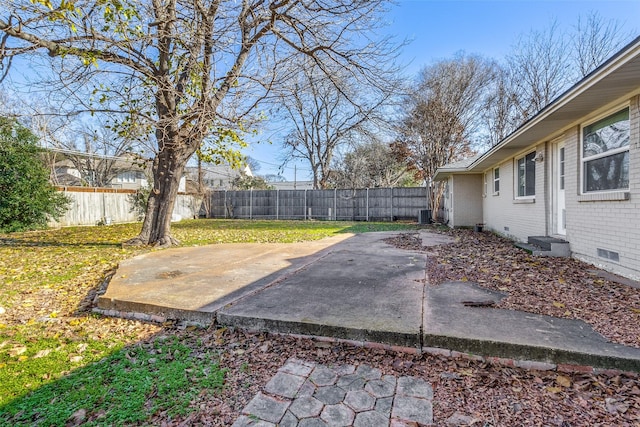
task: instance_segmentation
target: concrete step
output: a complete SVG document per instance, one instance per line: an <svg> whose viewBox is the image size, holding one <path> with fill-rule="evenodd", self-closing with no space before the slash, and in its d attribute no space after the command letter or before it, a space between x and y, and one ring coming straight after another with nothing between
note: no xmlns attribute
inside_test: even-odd
<svg viewBox="0 0 640 427"><path fill-rule="evenodd" d="M570 245L568 241L548 236L528 236L528 243L518 242L514 245L529 252L536 256L571 257Z"/></svg>
<svg viewBox="0 0 640 427"><path fill-rule="evenodd" d="M548 250L546 251L552 250L552 244L568 244L568 242L564 240L548 236L528 236L528 243L539 247L543 250Z"/></svg>

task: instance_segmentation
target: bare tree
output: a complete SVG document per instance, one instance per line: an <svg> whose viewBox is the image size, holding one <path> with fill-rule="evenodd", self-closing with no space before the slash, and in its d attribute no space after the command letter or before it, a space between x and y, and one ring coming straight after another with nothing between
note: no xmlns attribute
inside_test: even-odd
<svg viewBox="0 0 640 427"><path fill-rule="evenodd" d="M586 17L580 16L576 25L572 40L573 44L572 55L575 66L579 74L579 78L584 77L600 65L614 53L620 49L627 41L631 39L631 35L623 32L622 26L618 21L612 20L606 20L596 12L590 12Z"/></svg>
<svg viewBox="0 0 640 427"><path fill-rule="evenodd" d="M472 136L479 126L483 100L494 79L494 68L493 63L476 56L458 55L455 59L441 61L422 70L412 94L406 101L407 108L400 126L400 140L394 144L394 151L420 172L421 176L432 188L431 204L433 212L437 212L444 189L442 184L430 182L438 167L466 157L473 153Z"/></svg>
<svg viewBox="0 0 640 427"><path fill-rule="evenodd" d="M483 131L483 136L486 141L485 148L493 146L497 144L519 126L522 122L517 106L519 104L517 95L512 83L513 81L508 69L495 64L494 67L495 76L490 88L486 93L483 103L483 107L481 111L481 115Z"/></svg>
<svg viewBox="0 0 640 427"><path fill-rule="evenodd" d="M357 146L351 151L345 154L333 169L333 175L331 181L331 185L337 188L368 188L404 186L415 183L414 173L410 171L405 163L395 157L389 145L377 140L374 140Z"/></svg>
<svg viewBox="0 0 640 427"><path fill-rule="evenodd" d="M556 21L552 22L549 27L541 31L532 31L522 36L514 48L513 53L507 56L505 66L496 67L497 72L494 87L485 100L484 117L488 142L492 146L496 144L552 101L571 85L591 72L632 37L622 31L622 26L615 20L605 20L598 14L593 12L580 17L572 32L561 32Z"/></svg>
<svg viewBox="0 0 640 427"><path fill-rule="evenodd" d="M214 144L234 142L257 103L279 82L282 63L291 63L299 54L311 58L318 69L326 73L345 69L354 75L365 75L374 70L381 49L368 30L376 28L385 0L148 0L136 2L92 1L7 0L1 2L0 35L0 56L5 74L16 55L39 53L49 56L61 89L66 89L67 105L88 111L122 114L117 131L129 135L154 135L156 147L153 163L154 182L141 232L130 244L168 245L177 243L171 235L170 220L181 176L188 160L208 137Z"/></svg>
<svg viewBox="0 0 640 427"><path fill-rule="evenodd" d="M515 96L514 100L521 123L529 119L547 105L566 88L572 80L569 56L569 45L564 34L560 32L557 22L553 22L548 28L542 31L531 31L528 35L521 37L512 54L508 56L506 60L512 87Z"/></svg>
<svg viewBox="0 0 640 427"><path fill-rule="evenodd" d="M268 183L276 183L285 182L286 180L287 179L283 176L278 174L267 174L262 178Z"/></svg>
<svg viewBox="0 0 640 427"><path fill-rule="evenodd" d="M291 77L290 82L281 92L278 102L283 121L289 130L283 144L290 158L304 159L310 166L313 178L314 188L326 188L331 178L331 168L336 151L341 147L348 145L362 135L369 135L384 122L383 111L398 93L399 82L396 78L396 70L391 66L384 68L394 57L394 53L388 49L388 57L376 66L376 81L364 80L350 72L343 72L336 70L328 75L312 62L308 61Z"/></svg>

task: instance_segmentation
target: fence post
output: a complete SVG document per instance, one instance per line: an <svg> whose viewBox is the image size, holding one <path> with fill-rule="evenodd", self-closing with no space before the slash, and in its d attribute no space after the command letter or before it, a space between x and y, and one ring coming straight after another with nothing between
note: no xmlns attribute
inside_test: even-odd
<svg viewBox="0 0 640 427"><path fill-rule="evenodd" d="M304 192L304 220L307 220L307 189L305 189Z"/></svg>
<svg viewBox="0 0 640 427"><path fill-rule="evenodd" d="M334 221L337 221L337 188L334 188Z"/></svg>
<svg viewBox="0 0 640 427"><path fill-rule="evenodd" d="M106 193L102 192L102 209L103 215L102 220L106 226L107 220L106 205L105 194ZM95 192L95 189L94 190Z"/></svg>
<svg viewBox="0 0 640 427"><path fill-rule="evenodd" d="M276 220L280 219L279 218L279 189L276 189Z"/></svg>
<svg viewBox="0 0 640 427"><path fill-rule="evenodd" d="M369 188L367 188L366 191L366 222L369 222Z"/></svg>
<svg viewBox="0 0 640 427"><path fill-rule="evenodd" d="M390 196L391 202L391 221L392 223L394 219L393 212L394 206L393 201L394 195L393 186L391 189L391 198Z"/></svg>
<svg viewBox="0 0 640 427"><path fill-rule="evenodd" d="M253 195L253 190L251 187L250 192L250 200L249 209L250 209L249 216L250 221L252 218L252 213Z"/></svg>

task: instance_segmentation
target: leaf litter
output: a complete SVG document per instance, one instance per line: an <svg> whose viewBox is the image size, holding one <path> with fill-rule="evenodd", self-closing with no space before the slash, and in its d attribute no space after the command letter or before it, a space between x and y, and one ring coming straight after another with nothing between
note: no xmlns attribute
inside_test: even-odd
<svg viewBox="0 0 640 427"><path fill-rule="evenodd" d="M427 380L434 386L434 422L435 426L462 425L502 426L508 425L581 426L640 426L640 381L636 373L575 374L528 370L490 365L483 362L430 355L415 355L277 335L259 334L213 326L207 329L179 328L172 321L163 326L130 320L105 318L89 314L93 297L99 290L99 284L120 259L134 256L133 252L110 248L116 256L66 253L38 254L49 260L41 273L13 268L19 256L25 257L25 251L18 254L3 240L3 256L0 260L0 278L7 285L0 296L3 312L0 321L0 350L24 357L23 344L12 338L22 334L31 340L43 336L55 338L59 343L57 348L39 350L30 358L42 358L71 344L73 357L89 352L82 344L96 340L128 342L146 346L160 336L175 336L196 354L214 352L227 372L224 389L212 394L203 390L192 399L189 413L173 417L160 410L142 424L172 426L184 425L231 426L240 411L290 357L331 365L365 364L381 369L385 374L418 376ZM447 232L457 238L454 244L424 249L415 235L407 234L396 238L397 244L412 250L428 250L429 256L428 271L432 287L444 281L465 279L509 294L497 307L585 320L611 341L638 346L637 328L640 311L640 301L635 290L601 278L589 272L585 264L575 260L535 258L513 247L509 241L490 234L456 230ZM91 412L90 408L74 413L68 424L80 424L101 418L104 414ZM73 268L75 256L91 258L90 267ZM52 274L53 280L34 280L34 274ZM36 252L41 245L24 242L23 247ZM70 270L69 279L56 280ZM174 356L159 354L150 360ZM47 283L35 288L32 283Z"/></svg>
<svg viewBox="0 0 640 427"><path fill-rule="evenodd" d="M495 307L521 311L563 318L583 320L611 342L640 348L640 334L638 330L640 323L640 289L601 278L590 264L571 258L563 258L534 256L514 246L512 241L491 233L479 233L468 230L453 230L448 232L456 238L455 243L429 248L428 271L430 284L435 287L442 282L467 280L485 288L507 293L507 297L498 302ZM408 235L405 239L412 240L416 237Z"/></svg>

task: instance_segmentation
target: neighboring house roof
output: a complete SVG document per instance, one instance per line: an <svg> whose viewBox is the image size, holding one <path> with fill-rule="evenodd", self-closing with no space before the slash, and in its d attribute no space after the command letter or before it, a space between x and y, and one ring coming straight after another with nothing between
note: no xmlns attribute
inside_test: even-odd
<svg viewBox="0 0 640 427"><path fill-rule="evenodd" d="M64 172L60 173L56 173L56 180L55 184L62 186L81 186L82 184L81 179L74 175Z"/></svg>
<svg viewBox="0 0 640 427"><path fill-rule="evenodd" d="M92 153L87 153L79 151L73 150L54 148L45 148L49 151L61 155L60 160L56 161L54 165L56 167L62 167L75 168L74 162L70 160L70 157L83 158L101 160L109 160L113 162L112 168L119 171L145 171L151 163L151 159L147 159L135 154L127 153L117 156L104 155Z"/></svg>
<svg viewBox="0 0 640 427"><path fill-rule="evenodd" d="M598 110L604 110L612 107L623 100L640 93L639 83L640 69L640 37L637 38L576 84L562 94L499 143L480 156L476 157L466 167L456 168L446 165L438 169L433 180L441 180L454 173L479 173L511 157L521 150L543 140L552 140L560 136L568 129L578 125L583 117Z"/></svg>
<svg viewBox="0 0 640 427"><path fill-rule="evenodd" d="M314 188L313 181L287 181L283 182L271 182L269 183L274 189L279 190L310 190Z"/></svg>
<svg viewBox="0 0 640 427"><path fill-rule="evenodd" d="M248 165L241 169L235 169L227 164L216 165L206 164L201 167L203 183L206 186L213 188L221 188L230 187L234 179L240 176L253 176L251 169ZM190 186L197 189L198 175L198 168L194 166L189 166L184 169L189 181L191 181Z"/></svg>

